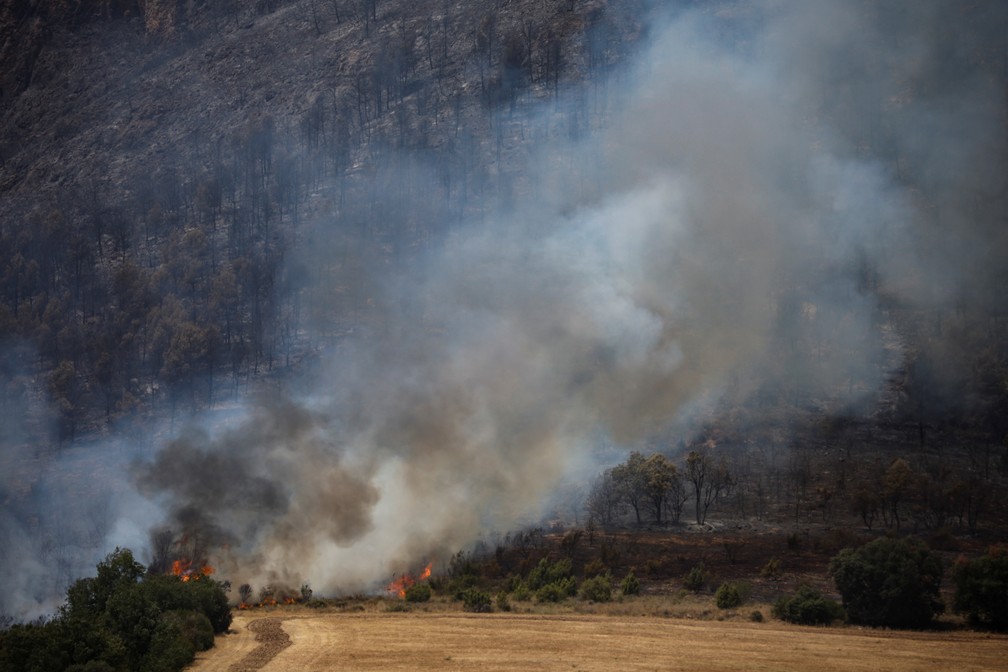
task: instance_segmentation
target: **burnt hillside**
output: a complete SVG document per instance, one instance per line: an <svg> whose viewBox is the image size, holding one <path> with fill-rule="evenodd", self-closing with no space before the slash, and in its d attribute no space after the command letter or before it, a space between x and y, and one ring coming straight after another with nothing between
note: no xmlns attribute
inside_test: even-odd
<svg viewBox="0 0 1008 672"><path fill-rule="evenodd" d="M576 84L603 80L645 30L646 10L640 3L281 2L214 6L152 2L92 4L15 3L7 7L1 183L3 187L3 332L34 354L9 365L13 372L41 374L42 388L60 410L61 437L181 401L192 407L208 406L257 375L288 364L337 337L360 316L370 296L360 267L397 260L454 224L521 196L524 156L537 139L522 111ZM579 133L605 121L602 108L593 112L561 110L540 133ZM347 252L314 268L288 263L292 249L310 247L314 236ZM323 282L341 286L333 304L304 295ZM403 183L403 165L424 167L414 183Z"/></svg>

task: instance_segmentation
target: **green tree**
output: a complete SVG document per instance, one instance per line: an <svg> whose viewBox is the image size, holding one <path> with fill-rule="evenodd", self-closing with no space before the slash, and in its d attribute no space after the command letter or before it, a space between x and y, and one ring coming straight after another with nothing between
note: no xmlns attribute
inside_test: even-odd
<svg viewBox="0 0 1008 672"><path fill-rule="evenodd" d="M994 546L984 556L971 560L960 558L953 567L952 578L956 588L953 607L957 613L966 614L970 622L1002 631L1008 630L1008 546Z"/></svg>
<svg viewBox="0 0 1008 672"><path fill-rule="evenodd" d="M906 627L922 627L928 625L936 614L942 613L944 607L939 593L943 572L941 559L920 543L907 540L882 538L871 542L857 549L846 548L831 560L829 570L843 599L848 618L851 622L875 626Z"/></svg>

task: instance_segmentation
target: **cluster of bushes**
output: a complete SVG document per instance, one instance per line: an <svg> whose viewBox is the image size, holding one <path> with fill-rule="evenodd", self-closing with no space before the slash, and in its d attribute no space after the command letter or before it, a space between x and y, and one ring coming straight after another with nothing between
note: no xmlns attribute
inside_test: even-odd
<svg viewBox="0 0 1008 672"><path fill-rule="evenodd" d="M939 596L944 571L941 558L918 540L881 538L856 548L845 548L832 559L829 570L842 600L842 604L808 586L801 586L795 594L780 598L772 607L772 616L788 622L809 625L825 625L840 620L871 626L925 628L945 608ZM609 602L617 589L623 595L637 595L641 584L632 570L617 584L606 565L597 561L584 566L584 578L579 587L569 558L552 561L544 557L524 576L514 575L494 600L471 563L458 562L454 578L449 584L467 611L511 610L511 600L556 603L576 595L584 601ZM956 587L954 609L975 624L1001 630L1008 629L1008 547L994 547L983 557L972 560L960 559L953 568L952 577ZM715 592L716 605L722 609L734 609L748 602L751 587L747 582L730 581L721 584ZM711 574L701 562L682 577L685 589L701 592L710 584ZM422 583L407 590L407 602L421 602L431 599L431 586ZM774 558L761 571L762 577L779 581L781 574L780 560ZM762 621L763 612L753 611L751 620Z"/></svg>
<svg viewBox="0 0 1008 672"><path fill-rule="evenodd" d="M837 603L808 586L801 586L796 594L790 597L782 597L774 605L772 609L773 616L788 622L805 625L827 625L844 617L843 608Z"/></svg>
<svg viewBox="0 0 1008 672"><path fill-rule="evenodd" d="M66 601L55 618L28 624L15 625L0 634L0 669L11 672L84 671L172 672L180 670L192 661L196 652L212 647L215 633L225 632L232 621L226 594L227 585L204 577L185 582L174 576L146 574L144 566L136 562L128 549L117 549L97 565L97 577L79 579L68 590Z"/></svg>
<svg viewBox="0 0 1008 672"><path fill-rule="evenodd" d="M789 622L814 625L825 624L845 618L848 622L873 626L905 628L927 627L945 608L939 593L944 570L941 558L918 540L882 538L856 548L845 548L832 559L829 569L842 599L842 606L809 587L801 587L795 595L778 600L773 609L774 616ZM955 584L954 611L965 615L972 624L999 630L1008 630L1008 547L990 548L986 555L972 560L961 558L953 566L952 579Z"/></svg>
<svg viewBox="0 0 1008 672"><path fill-rule="evenodd" d="M434 577L428 586L417 586L407 591L406 602L429 601L433 592L450 594L455 600L462 602L464 610L476 612L512 610L512 601L521 602L558 603L573 597L592 602L607 602L613 600L614 590L623 595L637 595L640 591L640 583L632 570L621 580L616 580L602 562L589 563L584 569L584 580L579 583L574 574L572 561L568 558L553 560L543 557L524 574L511 575L503 585L490 581L480 576L473 560L460 553L454 558L449 568L449 577Z"/></svg>

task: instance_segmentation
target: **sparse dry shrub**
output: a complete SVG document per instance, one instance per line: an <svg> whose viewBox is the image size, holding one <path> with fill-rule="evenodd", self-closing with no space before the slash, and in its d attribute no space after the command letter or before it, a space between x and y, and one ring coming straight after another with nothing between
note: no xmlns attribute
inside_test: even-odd
<svg viewBox="0 0 1008 672"><path fill-rule="evenodd" d="M684 587L693 592L700 592L705 586L710 579L710 574L703 563L699 563L690 570L683 578Z"/></svg>
<svg viewBox="0 0 1008 672"><path fill-rule="evenodd" d="M608 567L600 560L596 559L586 563L583 573L585 579L604 574L609 571Z"/></svg>

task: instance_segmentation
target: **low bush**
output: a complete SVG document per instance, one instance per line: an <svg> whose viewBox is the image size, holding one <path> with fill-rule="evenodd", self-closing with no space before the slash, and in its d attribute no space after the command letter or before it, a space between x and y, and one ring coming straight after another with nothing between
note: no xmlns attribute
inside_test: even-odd
<svg viewBox="0 0 1008 672"><path fill-rule="evenodd" d="M511 594L514 600L519 601L528 601L532 599L532 593L527 584L523 581L519 580L515 585Z"/></svg>
<svg viewBox="0 0 1008 672"><path fill-rule="evenodd" d="M721 609L730 609L740 606L743 602L743 598L738 586L733 582L725 582L720 585L716 591L715 598L717 607Z"/></svg>
<svg viewBox="0 0 1008 672"><path fill-rule="evenodd" d="M800 586L795 596L779 598L772 608L773 617L792 623L806 625L827 625L844 617L843 609L837 602L823 596L817 591L807 586Z"/></svg>
<svg viewBox="0 0 1008 672"><path fill-rule="evenodd" d="M683 578L684 587L693 592L698 592L702 591L710 578L710 574L706 569L704 563L699 563L690 570Z"/></svg>
<svg viewBox="0 0 1008 672"><path fill-rule="evenodd" d="M484 613L491 611L491 597L487 592L474 588L469 588L463 594L462 600L464 609L469 612Z"/></svg>
<svg viewBox="0 0 1008 672"><path fill-rule="evenodd" d="M507 612L511 611L511 606L508 595L505 591L499 591L495 599L495 605L498 611Z"/></svg>
<svg viewBox="0 0 1008 672"><path fill-rule="evenodd" d="M585 579L604 574L609 571L606 565L600 560L596 559L589 562L585 565L583 574Z"/></svg>
<svg viewBox="0 0 1008 672"><path fill-rule="evenodd" d="M612 578L607 572L606 574L593 577L584 581L581 586L579 593L580 599L593 602L609 602L612 598Z"/></svg>
<svg viewBox="0 0 1008 672"><path fill-rule="evenodd" d="M620 584L622 595L638 595L640 592L640 583L636 576L631 568Z"/></svg>
<svg viewBox="0 0 1008 672"><path fill-rule="evenodd" d="M558 580L543 586L536 591L536 598L538 602L560 602L576 594L577 585L574 577L566 577L568 578Z"/></svg>
<svg viewBox="0 0 1008 672"><path fill-rule="evenodd" d="M527 581L530 590L537 591L546 585L557 582L572 577L572 564L570 560L565 558L551 564L546 558L542 558L536 567L531 570L528 576Z"/></svg>
<svg viewBox="0 0 1008 672"><path fill-rule="evenodd" d="M426 583L421 583L410 586L404 590L406 602L416 603L427 602L432 598L432 588Z"/></svg>
<svg viewBox="0 0 1008 672"><path fill-rule="evenodd" d="M773 557L761 568L761 576L771 581L779 581L782 577L782 568L780 558Z"/></svg>

